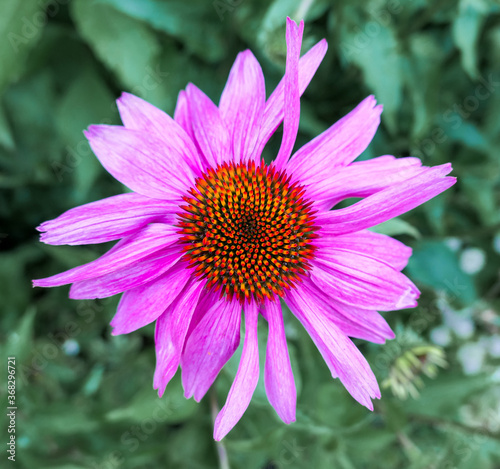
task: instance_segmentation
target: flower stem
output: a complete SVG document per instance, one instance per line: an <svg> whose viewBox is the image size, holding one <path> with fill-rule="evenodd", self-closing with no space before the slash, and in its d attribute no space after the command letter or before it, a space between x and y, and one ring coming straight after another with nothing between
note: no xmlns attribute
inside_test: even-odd
<svg viewBox="0 0 500 469"><path fill-rule="evenodd" d="M224 445L221 441L215 441L218 455L219 463L219 469L230 469L228 457L226 449ZM211 411L213 424L215 424L215 420L220 410L218 405L216 393L213 386L210 391L210 397Z"/></svg>

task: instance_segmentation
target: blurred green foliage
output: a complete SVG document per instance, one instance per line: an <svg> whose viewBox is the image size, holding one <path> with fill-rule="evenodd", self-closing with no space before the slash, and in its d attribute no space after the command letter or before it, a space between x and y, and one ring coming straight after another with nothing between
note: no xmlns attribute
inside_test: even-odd
<svg viewBox="0 0 500 469"><path fill-rule="evenodd" d="M432 379L423 376L419 397L403 400L386 389L373 414L353 401L339 382L333 380L311 340L286 309L287 331L299 393L297 422L287 427L277 419L260 384L246 415L223 442L232 468L258 469L305 468L500 468L500 338L499 334L500 198L500 7L494 0L273 0L24 0L0 2L0 248L1 356L17 356L17 466L28 468L217 468L219 447L213 442L210 396L198 404L184 399L178 376L159 400L151 385L155 362L152 326L127 336L111 337L108 324L116 308L117 298L100 301L69 301L66 287L49 290L31 289L30 279L47 276L97 257L107 246L53 247L39 244L34 227L74 206L122 192L123 188L101 168L81 133L90 123L119 123L114 99L125 89L172 113L179 90L192 80L217 102L233 60L240 49L251 48L264 68L269 94L285 70L284 16L305 17L304 51L324 36L329 42L329 52L302 100L299 145L320 133L372 92L385 105L381 127L363 159L385 154L419 156L427 166L451 161L459 181L450 191L399 219L378 227L415 248L407 272L423 291L418 309L385 315L397 331L397 339L384 345L358 343L381 382L403 371L396 368L410 348L440 347L449 365ZM219 376L212 398L222 405L236 368L236 356ZM281 142L279 132L266 149L266 158L271 160ZM6 421L0 430L2 445L7 441ZM262 352L265 346L265 324L261 324ZM6 402L6 386L1 386L2 403ZM0 465L8 467L5 451ZM6 375L6 365L2 364L2 384Z"/></svg>

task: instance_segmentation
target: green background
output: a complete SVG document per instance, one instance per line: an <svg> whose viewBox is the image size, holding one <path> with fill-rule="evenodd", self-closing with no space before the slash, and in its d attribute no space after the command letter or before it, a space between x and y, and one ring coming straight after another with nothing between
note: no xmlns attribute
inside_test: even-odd
<svg viewBox="0 0 500 469"><path fill-rule="evenodd" d="M218 468L218 452L226 453L232 468L440 468L500 468L500 339L499 335L500 201L500 6L488 0L301 1L201 0L1 0L0 7L0 292L2 356L16 356L17 462L6 461L7 421L2 419L0 466L35 468ZM172 114L178 91L193 81L217 102L237 51L250 47L264 67L268 95L283 74L285 57L285 16L306 20L303 52L323 37L329 41L328 54L301 101L300 145L322 132L372 92L384 106L382 125L362 159L386 154L419 156L427 166L452 162L459 183L437 198L379 229L414 247L414 255L406 272L423 291L417 309L384 314L397 333L397 339L381 346L358 341L381 383L393 377L406 353L415 353L423 364L432 361L432 351L445 352L448 367L440 368L434 380L424 377L419 399L403 395L422 376L414 369L396 394L386 387L372 414L353 400L329 371L308 336L286 310L287 332L299 392L297 422L288 426L281 423L268 403L261 382L243 419L218 447L212 439L211 405L222 406L238 363L233 359L219 376L214 392L199 404L184 399L177 375L160 401L152 387L155 358L152 326L125 336L111 337L109 326L118 298L99 301L69 301L68 288L32 289L30 280L50 275L95 258L109 246L56 247L40 244L34 227L72 207L123 192L123 187L104 171L92 153L81 131L93 123L119 123L115 100L124 90L137 94ZM2 357L0 397L7 407L7 362ZM266 159L275 156L281 137L280 130L266 149ZM260 331L264 351L266 332L262 323Z"/></svg>

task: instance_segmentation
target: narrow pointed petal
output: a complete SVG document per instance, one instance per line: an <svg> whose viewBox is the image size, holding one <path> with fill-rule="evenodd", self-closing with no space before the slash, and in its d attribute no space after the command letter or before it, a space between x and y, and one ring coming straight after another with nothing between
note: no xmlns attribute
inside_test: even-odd
<svg viewBox="0 0 500 469"><path fill-rule="evenodd" d="M185 164L189 165L198 177L202 172L202 164L195 146L191 138L182 127L166 113L149 103L140 98L128 93L123 93L121 97L117 100L118 107L123 124L130 129L148 132L164 143L166 153L178 152L183 158Z"/></svg>
<svg viewBox="0 0 500 469"><path fill-rule="evenodd" d="M105 298L139 287L155 280L167 271L181 259L182 255L177 248L168 247L159 251L148 257L123 268L105 275L90 279L76 282L71 286L69 296L72 299L88 299Z"/></svg>
<svg viewBox="0 0 500 469"><path fill-rule="evenodd" d="M73 245L102 243L119 239L136 232L150 223L172 223L175 219L175 213L178 209L178 204L168 201L148 198L134 193L126 193L101 200L70 209L55 219L44 222L37 229L42 233L40 238L42 242L54 245L68 244Z"/></svg>
<svg viewBox="0 0 500 469"><path fill-rule="evenodd" d="M394 334L390 327L382 316L376 311L372 309L363 309L354 307L340 302L329 296L310 279L306 278L301 284L302 291L315 298L316 303L320 304L322 309L328 316L329 320L333 321L345 335L365 340L376 343L383 343L388 339L394 339Z"/></svg>
<svg viewBox="0 0 500 469"><path fill-rule="evenodd" d="M287 346L281 307L279 300L272 301L266 300L265 308L269 329L266 353L265 372L265 383L266 393L271 404L283 421L288 424L295 421L296 407L296 389Z"/></svg>
<svg viewBox="0 0 500 469"><path fill-rule="evenodd" d="M234 353L240 341L241 304L237 301L228 302L225 298L217 299L219 295L211 294L208 308L194 329L188 336L181 359L182 379L186 399L194 395L194 399L199 402L210 388L219 372Z"/></svg>
<svg viewBox="0 0 500 469"><path fill-rule="evenodd" d="M417 158L410 157L404 158L397 158L387 155L365 161L355 162L339 170L334 171L330 176L323 180L310 185L308 189L308 195L315 200L319 208L328 210L341 200L352 197L366 197L389 187L418 175L428 168L421 166L421 161Z"/></svg>
<svg viewBox="0 0 500 469"><path fill-rule="evenodd" d="M161 224L151 224L144 228L136 234L124 239L115 245L110 251L94 261L44 279L34 280L32 285L40 287L47 287L58 286L101 276L124 268L172 244L177 241L178 235L175 227Z"/></svg>
<svg viewBox="0 0 500 469"><path fill-rule="evenodd" d="M297 135L300 117L299 65L300 52L304 25L303 20L298 27L295 22L287 17L286 39L287 45L287 50L284 97L284 122L282 142L274 163L277 170L281 170L286 164L291 154Z"/></svg>
<svg viewBox="0 0 500 469"><path fill-rule="evenodd" d="M316 303L316 298L303 291L300 287L287 292L286 301L294 315L298 318L313 340L329 368L334 378L338 377L351 395L360 403L373 411L372 399L380 397L380 391L375 377L367 361L352 342L328 316L328 312L324 311L321 304Z"/></svg>
<svg viewBox="0 0 500 469"><path fill-rule="evenodd" d="M256 153L260 156L266 144L279 126L283 120L284 116L285 77L284 76L278 85L270 96L266 103L259 139L256 148ZM328 46L325 39L320 41L299 59L299 92L301 96L307 87L322 61L326 53Z"/></svg>
<svg viewBox="0 0 500 469"><path fill-rule="evenodd" d="M367 230L363 230L358 232L341 235L322 235L315 241L315 245L321 248L329 250L340 250L362 254L388 264L394 268L400 271L405 267L412 253L412 249L399 241L383 234L372 232Z"/></svg>
<svg viewBox="0 0 500 469"><path fill-rule="evenodd" d="M110 324L113 328L112 335L126 334L145 326L158 318L175 299L185 286L190 278L191 273L184 263L178 262L164 274L151 282L124 292L124 293L118 305L117 311Z"/></svg>
<svg viewBox="0 0 500 469"><path fill-rule="evenodd" d="M214 426L214 439L220 441L234 426L238 422L248 406L258 382L259 374L259 358L257 328L258 320L258 306L253 302L245 306L245 335L242 353L237 373L228 395L226 402L216 418Z"/></svg>
<svg viewBox="0 0 500 469"><path fill-rule="evenodd" d="M260 65L255 57L250 51L246 50L238 55L233 66L219 103L220 114L229 132L232 143L233 156L236 163L251 161L258 162L261 156L253 151L258 139L266 96L264 76Z"/></svg>
<svg viewBox="0 0 500 469"><path fill-rule="evenodd" d="M324 250L317 251L310 277L319 288L328 295L340 302L357 307L387 311L399 309L415 307L419 292L415 285L403 274L384 263L359 253L339 250Z"/></svg>
<svg viewBox="0 0 500 469"><path fill-rule="evenodd" d="M189 84L186 90L193 131L198 146L208 162L210 167L214 168L218 165L231 159L231 140L227 129L221 117L218 107L212 102L209 97L193 84Z"/></svg>
<svg viewBox="0 0 500 469"><path fill-rule="evenodd" d="M179 201L189 187L194 186L195 174L185 162L181 149L171 146L167 148L163 140L156 138L149 133L130 129L119 126L99 125L93 125L84 133L88 140L93 151L104 167L112 176L135 192L148 197Z"/></svg>
<svg viewBox="0 0 500 469"><path fill-rule="evenodd" d="M154 378L154 389L157 389L160 397L162 396L168 383L174 375L180 363L181 356L186 336L192 316L196 308L201 292L203 288L203 284L195 281L190 281L186 286L183 292L174 300L163 314L157 319L155 334L156 358L157 361Z"/></svg>
<svg viewBox="0 0 500 469"><path fill-rule="evenodd" d="M369 96L352 111L337 122L324 132L299 149L292 157L288 163L287 168L302 184L309 185L327 178L333 173L332 169L348 165L365 150L372 139L380 123L380 115L382 111L382 106L376 106L376 101L373 96Z"/></svg>
<svg viewBox="0 0 500 469"><path fill-rule="evenodd" d="M327 235L335 235L349 233L371 227L398 216L420 205L449 188L457 181L455 177L443 177L452 170L450 163L439 166L428 168L418 175L410 179L394 185L376 193L346 208L320 213L316 215L316 223L321 227L321 233Z"/></svg>

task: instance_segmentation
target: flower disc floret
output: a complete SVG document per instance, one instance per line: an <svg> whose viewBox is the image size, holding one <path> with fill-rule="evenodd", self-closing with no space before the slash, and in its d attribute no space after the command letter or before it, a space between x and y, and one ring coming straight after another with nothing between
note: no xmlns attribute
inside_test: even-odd
<svg viewBox="0 0 500 469"><path fill-rule="evenodd" d="M236 297L242 302L253 299L261 303L265 297L272 299L276 295L283 296L286 289L293 288L310 267L309 260L313 257L315 248L312 242L316 236L312 203L306 199L304 186L291 182L285 171L277 171L271 166L263 165L257 166L252 163L225 163L215 169L210 169L196 181L196 187L190 189L183 199L188 205L180 206L185 212L180 214L181 242L185 244L185 258L200 279L207 279L206 287L222 293L231 298Z"/></svg>

